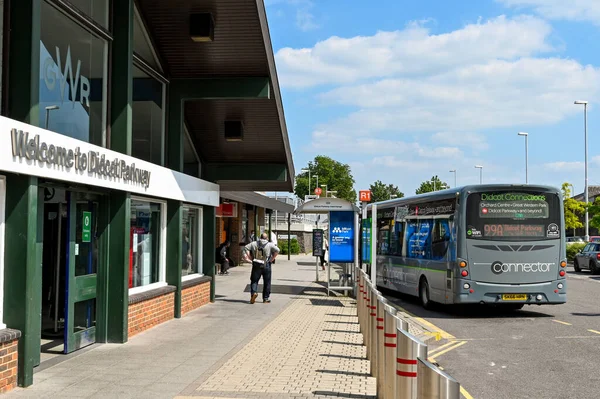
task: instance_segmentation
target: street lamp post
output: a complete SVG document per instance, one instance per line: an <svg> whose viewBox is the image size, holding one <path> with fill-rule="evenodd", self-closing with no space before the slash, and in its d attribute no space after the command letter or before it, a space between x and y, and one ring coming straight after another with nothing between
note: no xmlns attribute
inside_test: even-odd
<svg viewBox="0 0 600 399"><path fill-rule="evenodd" d="M433 183L433 190L434 192L437 191L436 188L436 180L434 179L430 181Z"/></svg>
<svg viewBox="0 0 600 399"><path fill-rule="evenodd" d="M587 206L589 200L588 191L588 156L587 133L587 109L588 101L579 100L574 102L574 104L579 105L584 105L584 135L585 157L585 184L584 193L586 206L585 217L585 236L584 240L589 242L589 214Z"/></svg>
<svg viewBox="0 0 600 399"><path fill-rule="evenodd" d="M475 168L480 170L480 184L482 184L482 172L483 166L481 165L475 165Z"/></svg>
<svg viewBox="0 0 600 399"><path fill-rule="evenodd" d="M519 132L518 135L520 136L524 136L525 138L525 162L526 180L526 184L528 184L528 133L524 132Z"/></svg>
<svg viewBox="0 0 600 399"><path fill-rule="evenodd" d="M309 168L301 170L302 173L306 173L308 172L309 179L308 182L308 195L310 195L311 181L311 176L310 165L309 163Z"/></svg>
<svg viewBox="0 0 600 399"><path fill-rule="evenodd" d="M449 170L451 171L449 172L454 174L454 186L456 189L457 185L457 171L455 168L454 170Z"/></svg>
<svg viewBox="0 0 600 399"><path fill-rule="evenodd" d="M319 186L318 180L319 176L317 175L313 175L314 178L316 178L316 188L320 187Z"/></svg>
<svg viewBox="0 0 600 399"><path fill-rule="evenodd" d="M57 110L60 108L58 105L51 105L53 106L49 106L45 107L46 112L45 129L47 130L49 126L49 121L50 111Z"/></svg>
<svg viewBox="0 0 600 399"><path fill-rule="evenodd" d="M325 184L320 186L325 188L325 197L327 197L327 185Z"/></svg>

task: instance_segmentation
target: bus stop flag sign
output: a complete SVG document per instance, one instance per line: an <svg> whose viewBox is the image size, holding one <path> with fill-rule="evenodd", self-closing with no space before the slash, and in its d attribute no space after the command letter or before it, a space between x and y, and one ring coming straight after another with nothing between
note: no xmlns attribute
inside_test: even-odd
<svg viewBox="0 0 600 399"><path fill-rule="evenodd" d="M330 262L349 263L354 262L355 253L354 250L354 213L347 211L330 211L329 232Z"/></svg>
<svg viewBox="0 0 600 399"><path fill-rule="evenodd" d="M83 225L82 232L82 242L87 243L91 242L91 212L84 211L83 214L82 227Z"/></svg>

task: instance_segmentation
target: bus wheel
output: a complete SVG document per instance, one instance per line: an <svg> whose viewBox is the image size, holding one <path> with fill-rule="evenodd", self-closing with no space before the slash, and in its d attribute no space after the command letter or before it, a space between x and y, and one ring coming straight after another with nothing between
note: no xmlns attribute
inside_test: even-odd
<svg viewBox="0 0 600 399"><path fill-rule="evenodd" d="M574 271L578 273L581 272L581 269L577 260L575 260L574 263Z"/></svg>
<svg viewBox="0 0 600 399"><path fill-rule="evenodd" d="M419 296L421 303L422 307L425 309L430 309L432 304L429 294L429 286L427 281L424 277L420 282L419 291Z"/></svg>

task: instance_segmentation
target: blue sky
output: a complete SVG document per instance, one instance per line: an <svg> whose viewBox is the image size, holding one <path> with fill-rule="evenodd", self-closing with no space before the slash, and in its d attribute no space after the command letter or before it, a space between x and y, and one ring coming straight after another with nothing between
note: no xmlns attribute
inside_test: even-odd
<svg viewBox="0 0 600 399"><path fill-rule="evenodd" d="M357 189L365 189L375 180L396 184L406 195L411 195L421 182L436 174L453 186L454 177L448 170L457 169L458 185L478 183L480 174L473 165L483 164L483 183L523 183L525 179L525 143L517 132L529 132L529 182L557 186L568 180L581 193L584 185L583 106L574 105L573 100L588 100L589 185L600 185L600 118L598 114L600 95L600 0L428 0L424 1L388 0L368 1L346 0L265 0L284 103L287 124L297 171L317 155L322 154L351 165Z"/></svg>

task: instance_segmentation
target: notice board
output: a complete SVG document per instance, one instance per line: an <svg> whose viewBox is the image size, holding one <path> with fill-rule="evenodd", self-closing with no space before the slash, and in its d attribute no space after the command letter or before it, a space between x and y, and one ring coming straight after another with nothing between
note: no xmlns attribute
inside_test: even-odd
<svg viewBox="0 0 600 399"><path fill-rule="evenodd" d="M355 229L354 225L355 213L348 211L330 211L329 229L330 237L329 243L330 253L330 262L349 263L353 263L355 260L355 244L354 239Z"/></svg>
<svg viewBox="0 0 600 399"><path fill-rule="evenodd" d="M313 252L313 256L323 256L323 254L324 230L320 229L313 229L313 240L312 244Z"/></svg>

